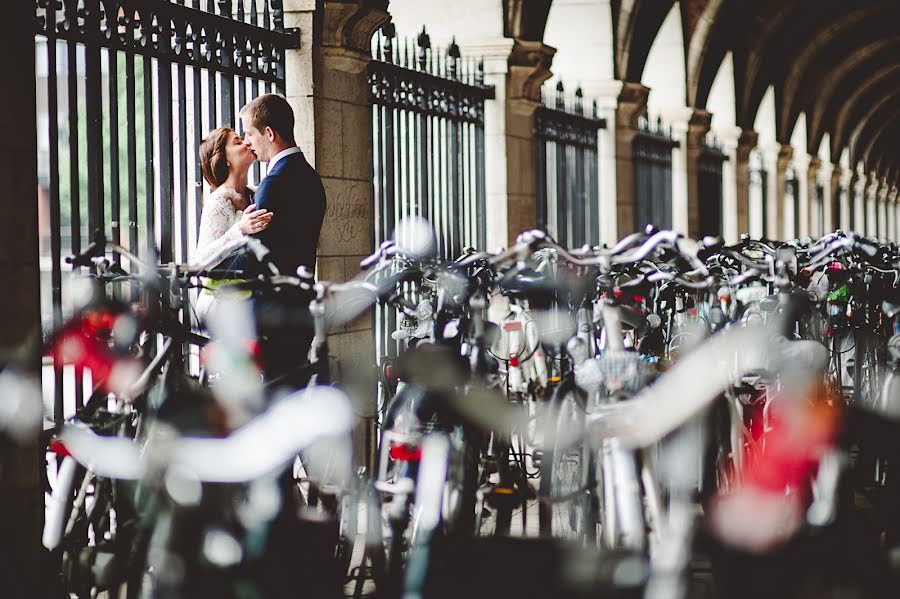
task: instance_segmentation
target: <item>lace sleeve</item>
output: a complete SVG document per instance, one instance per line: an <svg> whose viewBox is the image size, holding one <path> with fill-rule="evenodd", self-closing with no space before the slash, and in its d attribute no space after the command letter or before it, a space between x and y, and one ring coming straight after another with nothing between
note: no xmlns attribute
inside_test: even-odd
<svg viewBox="0 0 900 599"><path fill-rule="evenodd" d="M226 246L240 239L242 234L239 228L240 213L235 211L231 201L221 194L212 194L204 203L201 218L197 246L192 258L193 262L204 262L219 252Z"/></svg>

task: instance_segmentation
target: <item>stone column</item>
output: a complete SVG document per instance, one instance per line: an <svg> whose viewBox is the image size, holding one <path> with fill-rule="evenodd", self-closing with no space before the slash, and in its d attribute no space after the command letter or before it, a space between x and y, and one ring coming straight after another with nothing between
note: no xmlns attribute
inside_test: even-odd
<svg viewBox="0 0 900 599"><path fill-rule="evenodd" d="M598 116L606 121L606 128L600 131L598 145L598 173L600 201L600 242L613 245L620 239L617 220L617 176L616 143L617 137L616 117L619 97L622 90L622 82L615 80L597 82L586 82L582 87L586 98L596 99Z"/></svg>
<svg viewBox="0 0 900 599"><path fill-rule="evenodd" d="M30 25L35 19L34 2L14 2L8 4L0 31L0 72L5 73L7 81L0 91L0 108L6 116L7 137L16 142L6 144L0 152L0 183L4 191L0 200L4 215L0 222L0 278L3 282L0 319L0 366L9 359L19 362L24 371L39 381L40 367L39 345L41 340L37 159L35 54L34 31ZM46 595L46 583L52 575L40 572L43 549L40 542L44 516L44 499L41 470L44 459L37 437L25 444L13 444L6 435L0 434L0 554L4 562L0 572L0 595L12 597L42 597Z"/></svg>
<svg viewBox="0 0 900 599"><path fill-rule="evenodd" d="M740 232L738 223L741 217L738 202L739 195L738 186L738 148L742 132L740 127L729 127L715 132L722 145L722 149L726 156L726 160L723 165L722 194L722 208L723 212L722 233L723 238L728 244L736 243L739 239Z"/></svg>
<svg viewBox="0 0 900 599"><path fill-rule="evenodd" d="M712 118L712 114L705 110L693 109L687 121L687 129L683 148L686 161L687 189L687 235L696 239L700 237L700 205L699 164L706 136L710 129ZM723 197L725 187L723 179ZM727 169L727 164L722 166ZM673 171L675 166L673 160Z"/></svg>
<svg viewBox="0 0 900 599"><path fill-rule="evenodd" d="M507 242L512 243L520 232L536 227L536 186L534 136L534 112L540 105L540 87L551 75L550 67L555 49L540 42L520 40L516 39L509 57L509 70L507 80L506 111L506 168L508 187L507 230Z"/></svg>
<svg viewBox="0 0 900 599"><path fill-rule="evenodd" d="M886 178L882 178L879 183L879 186L877 198L878 222L878 234L879 238L886 238L888 233L887 220L887 205L889 189Z"/></svg>
<svg viewBox="0 0 900 599"><path fill-rule="evenodd" d="M638 119L647 113L647 101L650 90L639 83L623 82L617 105L615 122L616 156L617 209L617 235L622 238L635 230L635 200L633 154L633 144L638 128Z"/></svg>
<svg viewBox="0 0 900 599"><path fill-rule="evenodd" d="M484 83L495 87L495 99L485 102L485 163L486 213L483 217L486 223L487 249L493 249L508 245L508 213L507 128L506 115L507 79L509 71L509 58L515 41L507 37L483 42L460 44L461 53L465 56L471 56L484 59Z"/></svg>
<svg viewBox="0 0 900 599"><path fill-rule="evenodd" d="M793 232L788 230L785 186L787 169L791 163L793 156L793 147L788 144L781 144L778 151L774 178L775 184L774 194L775 202L775 221L774 225L770 230L770 235L774 235L774 239L789 239L794 237Z"/></svg>
<svg viewBox="0 0 900 599"><path fill-rule="evenodd" d="M371 205L371 116L366 69L370 61L370 43L373 33L391 18L386 11L366 7L364 2L339 2L308 0L286 0L285 21L287 27L300 27L301 48L288 51L286 57L286 94L294 109L296 117L295 131L298 144L320 175L326 192L327 208L318 248L318 280L345 281L359 274L359 261L373 250L373 217ZM341 365L353 365L345 371L354 374L366 371L366 366L375 364L374 340L370 312L352 322L332 329L329 336L331 354L337 357ZM375 408L374 379L361 386L358 392L351 391L360 418L372 418ZM366 464L366 427L361 425L356 432L357 462Z"/></svg>
<svg viewBox="0 0 900 599"><path fill-rule="evenodd" d="M822 233L819 229L820 211L824 211L825 200L823 196L821 206L817 200L817 186L822 165L821 159L816 156L810 156L805 179L807 187L808 208L807 229L807 235L816 238L820 237Z"/></svg>
<svg viewBox="0 0 900 599"><path fill-rule="evenodd" d="M690 182L691 177L689 171L689 133L694 113L693 109L684 106L684 108L667 112L662 115L663 121L670 124L673 138L678 145L672 151L672 229L692 237L691 231L692 213L690 205ZM697 126L697 135L701 132L703 127L702 123L703 117L699 117L701 122ZM697 227L699 230L699 207L695 211L697 219Z"/></svg>
<svg viewBox="0 0 900 599"><path fill-rule="evenodd" d="M852 170L850 191L853 195L853 216L854 224L853 228L855 232L865 235L866 231L866 195L865 191L866 185L866 178L860 166Z"/></svg>
<svg viewBox="0 0 900 599"><path fill-rule="evenodd" d="M799 155L795 154L793 160L795 175L798 182L799 206L799 212L794 214L795 224L799 223L797 230L801 238L810 234L810 212L811 196L810 181L808 175L811 158L807 153L801 152Z"/></svg>
<svg viewBox="0 0 900 599"><path fill-rule="evenodd" d="M887 191L885 194L885 236L889 242L897 240L897 205L896 207L897 196L896 189L889 185L886 187Z"/></svg>
<svg viewBox="0 0 900 599"><path fill-rule="evenodd" d="M750 233L750 155L758 142L758 135L755 131L747 129L740 132L735 153L736 186L735 188L736 196L737 234Z"/></svg>
<svg viewBox="0 0 900 599"><path fill-rule="evenodd" d="M888 233L889 241L898 242L900 239L900 212L900 206L898 206L898 190L895 184L889 192L889 209L892 215L892 226Z"/></svg>
<svg viewBox="0 0 900 599"><path fill-rule="evenodd" d="M821 208L824 212L822 221L825 230L818 231L817 235L822 236L831 232L836 228L834 223L839 214L834 214L833 200L837 188L834 184L834 174L835 166L830 162L822 162L819 171L819 176L823 186L823 195Z"/></svg>
<svg viewBox="0 0 900 599"><path fill-rule="evenodd" d="M886 189L886 200L885 204L886 216L886 231L885 236L888 241L895 241L897 238L896 233L897 219L896 208L895 204L896 200L896 193L894 188L887 184Z"/></svg>

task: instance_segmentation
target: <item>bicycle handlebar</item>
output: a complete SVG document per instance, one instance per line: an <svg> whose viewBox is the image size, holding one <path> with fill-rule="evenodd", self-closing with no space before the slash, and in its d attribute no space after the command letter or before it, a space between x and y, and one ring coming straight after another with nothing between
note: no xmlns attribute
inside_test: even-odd
<svg viewBox="0 0 900 599"><path fill-rule="evenodd" d="M67 426L60 438L75 460L100 476L124 480L137 480L156 475L159 469L184 473L204 482L223 483L246 483L268 475L292 460L299 452L323 438L350 435L353 423L353 413L350 401L344 393L332 387L312 387L298 392L275 404L271 408L225 438L178 438L155 445L151 442L144 451L131 440L119 437L102 437L85 427Z"/></svg>

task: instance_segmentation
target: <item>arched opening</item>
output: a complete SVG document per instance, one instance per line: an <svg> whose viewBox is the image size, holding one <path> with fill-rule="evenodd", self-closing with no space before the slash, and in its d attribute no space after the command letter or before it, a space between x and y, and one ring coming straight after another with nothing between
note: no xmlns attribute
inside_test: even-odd
<svg viewBox="0 0 900 599"><path fill-rule="evenodd" d="M599 241L611 244L617 240L615 136L615 112L621 85L614 77L614 43L610 0L554 0L549 11L543 42L556 49L553 61L553 78L543 85L544 97L552 98L557 83L561 82L570 94L578 88L582 90L586 107L596 102L597 116L605 120L606 127L599 131L597 151L597 189L599 197L593 197L588 200L599 203Z"/></svg>
<svg viewBox="0 0 900 599"><path fill-rule="evenodd" d="M737 158L736 151L741 129L736 124L734 69L732 52L728 52L722 62L712 85L706 107L712 114L710 133L713 144L721 147L727 158L722 167L722 233L727 243L736 243L739 237L737 213Z"/></svg>
<svg viewBox="0 0 900 599"><path fill-rule="evenodd" d="M793 129L790 142L792 149L792 159L789 172L793 171L793 177L788 177L785 186L785 238L797 238L810 235L810 221L812 198L812 191L809 184L809 176L810 158L807 148L807 130L805 113L801 113Z"/></svg>
<svg viewBox="0 0 900 599"><path fill-rule="evenodd" d="M653 126L658 137L670 136L676 145L670 151L671 160L670 167L649 175L648 180L659 181L659 185L641 186L641 164L636 164L637 183L635 200L638 214L647 214L661 226L669 226L679 232L687 233L689 226L687 163L687 131L691 110L685 106L686 88L684 41L679 3L675 2L668 12L650 48L640 82L650 89L647 106L650 124L659 123L662 127ZM667 158L665 146L652 149L662 158ZM641 193L644 187L649 187L649 194ZM664 160L655 161L664 164Z"/></svg>

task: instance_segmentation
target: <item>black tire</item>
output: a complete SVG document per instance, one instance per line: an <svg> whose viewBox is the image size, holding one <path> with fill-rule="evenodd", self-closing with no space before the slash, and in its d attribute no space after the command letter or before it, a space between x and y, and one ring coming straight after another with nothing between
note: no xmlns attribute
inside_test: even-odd
<svg viewBox="0 0 900 599"><path fill-rule="evenodd" d="M584 429L585 410L584 398L571 381L561 383L554 392L546 425L550 430L545 437L545 445L542 458L538 508L539 518L539 529L542 536L558 537L580 542L594 539L596 531L596 505L590 491L593 487L592 453L588 445L579 440L574 445L566 438Z"/></svg>
<svg viewBox="0 0 900 599"><path fill-rule="evenodd" d="M476 515L475 508L478 483L479 445L474 435L463 426L458 426L451 434L451 463L448 468L448 483L447 492L450 511L445 516L445 530L449 533L470 536L475 534Z"/></svg>
<svg viewBox="0 0 900 599"><path fill-rule="evenodd" d="M508 440L495 437L495 449L499 479L498 487L506 492L513 491L516 485L513 472L510 466L510 445ZM497 503L495 535L509 535L515 502L513 501L514 491L512 495L497 495Z"/></svg>

